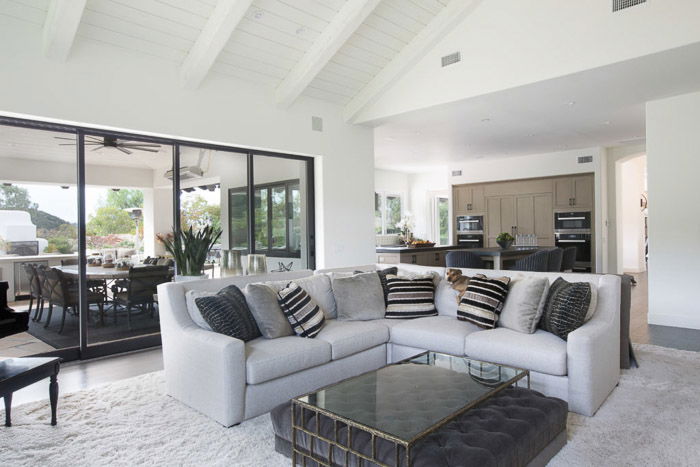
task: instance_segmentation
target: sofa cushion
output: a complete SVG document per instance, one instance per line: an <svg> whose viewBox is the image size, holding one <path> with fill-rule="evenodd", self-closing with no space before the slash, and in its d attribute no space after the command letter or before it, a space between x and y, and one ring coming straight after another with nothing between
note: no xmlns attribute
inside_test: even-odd
<svg viewBox="0 0 700 467"><path fill-rule="evenodd" d="M350 321L328 320L316 339L328 342L331 346L333 360L337 360L385 343L389 340L389 329L384 325L375 321Z"/></svg>
<svg viewBox="0 0 700 467"><path fill-rule="evenodd" d="M435 305L439 315L444 316L457 317L457 310L459 303L459 292L453 288L451 284L446 279L441 279L436 287L435 294Z"/></svg>
<svg viewBox="0 0 700 467"><path fill-rule="evenodd" d="M185 293L187 311L194 323L201 328L211 331L212 329L203 317L195 302L195 299L203 297L216 296L215 292L196 290L190 290Z"/></svg>
<svg viewBox="0 0 700 467"><path fill-rule="evenodd" d="M259 283L251 283L246 286L244 290L244 294L252 314L260 330L263 337L271 339L293 335L294 333L278 302L278 298L276 292L270 286Z"/></svg>
<svg viewBox="0 0 700 467"><path fill-rule="evenodd" d="M386 275L387 287L387 305L385 317L392 319L402 319L417 318L437 315L435 304L435 288L432 275L418 276L411 278L406 278L393 275Z"/></svg>
<svg viewBox="0 0 700 467"><path fill-rule="evenodd" d="M317 339L306 339L295 336L287 336L274 339L258 338L245 343L246 355L246 379L248 384L257 384L291 374L329 362L331 358L331 345L327 342Z"/></svg>
<svg viewBox="0 0 700 467"><path fill-rule="evenodd" d="M278 299L280 306L294 331L298 336L308 338L313 338L319 333L325 322L324 314L314 300L296 283L292 281L284 288L278 292Z"/></svg>
<svg viewBox="0 0 700 467"><path fill-rule="evenodd" d="M376 272L369 272L354 275L350 277L333 278L332 285L337 307L337 319L342 320L351 321L360 320L358 321L378 319L383 318L385 313L384 296L379 277Z"/></svg>
<svg viewBox="0 0 700 467"><path fill-rule="evenodd" d="M479 331L479 327L471 323L460 321L452 317L440 316L434 316L402 322L398 325L392 327L390 331L390 342L396 344L440 352L456 355L464 355L465 337L474 332Z"/></svg>
<svg viewBox="0 0 700 467"><path fill-rule="evenodd" d="M318 304L318 305L323 312L326 319L332 319L337 317L336 304L331 285L331 280L329 276L325 274L321 274L293 280ZM264 282L277 292L288 286L289 280L282 281Z"/></svg>
<svg viewBox="0 0 700 467"><path fill-rule="evenodd" d="M545 277L517 277L511 281L507 298L504 305L498 321L498 326L529 334L534 333L537 328L540 319L542 315L547 297L547 291L549 287L549 280Z"/></svg>
<svg viewBox="0 0 700 467"><path fill-rule="evenodd" d="M465 342L464 354L474 359L502 364L527 369L541 373L559 376L567 375L567 345L565 341L550 333L539 329L533 334L526 334L505 328L496 328L496 329L477 332L466 337Z"/></svg>

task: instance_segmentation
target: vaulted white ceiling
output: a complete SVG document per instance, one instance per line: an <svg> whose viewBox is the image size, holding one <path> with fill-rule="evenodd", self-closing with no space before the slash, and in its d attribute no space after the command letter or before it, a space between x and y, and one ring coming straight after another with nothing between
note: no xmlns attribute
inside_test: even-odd
<svg viewBox="0 0 700 467"><path fill-rule="evenodd" d="M269 86L281 107L289 106L300 94L346 106L346 118L351 119L354 111L368 103L396 79L432 45L436 34L443 34L481 0L4 0L0 5L0 15L15 19L37 28L44 36L44 52L49 58L70 60L71 45L83 41L95 41L174 62L180 66L180 76L183 86L197 88L210 72Z"/></svg>

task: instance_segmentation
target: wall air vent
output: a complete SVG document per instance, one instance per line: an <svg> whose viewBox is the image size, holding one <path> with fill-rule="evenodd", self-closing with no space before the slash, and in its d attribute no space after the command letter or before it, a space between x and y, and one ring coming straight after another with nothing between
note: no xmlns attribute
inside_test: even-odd
<svg viewBox="0 0 700 467"><path fill-rule="evenodd" d="M322 117L312 116L312 130L315 131L322 132L323 130L323 121Z"/></svg>
<svg viewBox="0 0 700 467"><path fill-rule="evenodd" d="M442 57L441 59L442 67L445 67L456 63L460 61L461 61L461 54L460 52L456 52Z"/></svg>
<svg viewBox="0 0 700 467"><path fill-rule="evenodd" d="M578 157L578 163L581 164L592 163L593 161L593 156L591 155L587 156L582 156Z"/></svg>
<svg viewBox="0 0 700 467"><path fill-rule="evenodd" d="M635 6L641 4L646 3L646 0L613 0L612 11L615 12Z"/></svg>
<svg viewBox="0 0 700 467"><path fill-rule="evenodd" d="M451 173L452 176L454 177L461 176L462 174L462 170L453 170Z"/></svg>

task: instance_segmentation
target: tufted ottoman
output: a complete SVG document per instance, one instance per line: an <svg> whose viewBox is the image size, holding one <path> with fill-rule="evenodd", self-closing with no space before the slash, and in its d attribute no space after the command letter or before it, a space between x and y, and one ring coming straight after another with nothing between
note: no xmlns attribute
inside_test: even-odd
<svg viewBox="0 0 700 467"><path fill-rule="evenodd" d="M498 466L544 466L566 443L567 402L524 388L509 387L478 405L419 441L413 449L410 464L417 467ZM270 411L275 437L276 450L291 458L291 404L287 402ZM313 432L317 431L315 424L319 423L319 434L328 439L347 439L347 427L334 425L332 420L323 415L317 416L307 412L303 414L296 412L297 424ZM397 466L394 443L378 438L374 447L376 458L384 465ZM372 452L372 437L370 433L353 428L350 442L352 449L369 456ZM345 465L360 466L360 458L351 454L346 458L343 450L334 446L333 465ZM328 458L328 443L316 440L314 451L321 458ZM309 437L304 433L298 433L297 448L309 452ZM405 467L404 457L399 456L398 465ZM378 465L364 460L361 465L366 466ZM312 462L306 462L308 466L319 465Z"/></svg>

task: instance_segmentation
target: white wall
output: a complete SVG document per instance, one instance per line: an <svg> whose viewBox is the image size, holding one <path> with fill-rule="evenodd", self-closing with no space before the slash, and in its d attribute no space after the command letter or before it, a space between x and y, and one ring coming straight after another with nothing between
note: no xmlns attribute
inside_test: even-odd
<svg viewBox="0 0 700 467"><path fill-rule="evenodd" d="M491 158L452 164L449 168L450 173L455 170L462 170L462 175L449 177L449 185L522 179L565 175L581 173L594 173L595 196L594 217L595 266L596 272L606 272L608 267L607 263L608 249L607 216L607 175L606 152L601 148L582 149L524 156L501 158ZM578 164L578 156L593 156L593 163Z"/></svg>
<svg viewBox="0 0 700 467"><path fill-rule="evenodd" d="M464 20L448 34L421 60L374 103L359 114L357 121L363 122L545 80L650 54L700 41L700 31L697 20L700 16L700 2L693 0L656 0L616 13L611 13L611 0L566 1L556 0L525 1L521 0L485 0ZM461 51L461 62L442 69L440 57L457 51Z"/></svg>
<svg viewBox="0 0 700 467"><path fill-rule="evenodd" d="M375 192L384 192L400 194L404 201L404 208L410 204L408 197L409 185L409 174L407 173L396 171L380 169L375 169L374 174Z"/></svg>
<svg viewBox="0 0 700 467"><path fill-rule="evenodd" d="M693 93L647 103L646 112L649 207L649 323L653 324L700 329L700 301L698 297L698 265L700 261L700 226L698 184L700 172L700 93Z"/></svg>
<svg viewBox="0 0 700 467"><path fill-rule="evenodd" d="M316 194L316 237L317 265L328 267L366 263L374 260L373 242L373 188L374 182L373 133L371 128L349 125L343 122L339 107L303 96L290 110L280 110L275 104L272 92L268 89L212 73L198 90L182 89L179 84L179 64L79 38L66 63L49 61L42 56L41 30L5 17L0 18L0 112L21 114L123 129L315 156ZM311 116L324 118L324 132L312 132Z"/></svg>
<svg viewBox="0 0 700 467"><path fill-rule="evenodd" d="M644 222L645 216L640 205L640 199L646 188L646 157L641 156L621 163L621 215L618 227L622 248L622 263L624 272L638 273L646 270L645 255Z"/></svg>

